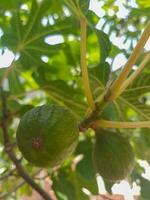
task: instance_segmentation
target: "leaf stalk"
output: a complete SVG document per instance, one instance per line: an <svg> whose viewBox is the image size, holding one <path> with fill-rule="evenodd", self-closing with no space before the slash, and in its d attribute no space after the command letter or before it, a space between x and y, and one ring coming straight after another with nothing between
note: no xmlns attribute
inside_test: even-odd
<svg viewBox="0 0 150 200"><path fill-rule="evenodd" d="M130 129L135 128L150 128L150 121L146 121L134 122L125 122L115 121L111 121L100 119L101 120L96 120L93 124L93 126L98 126L104 128L121 128L125 129L126 128Z"/></svg>
<svg viewBox="0 0 150 200"><path fill-rule="evenodd" d="M87 22L85 17L84 17L80 19L80 23L81 37L80 54L80 61L81 67L82 79L84 87L85 95L87 99L89 105L92 111L93 109L94 111L95 105L92 94L90 86L89 78L88 73L86 57L86 36L87 26Z"/></svg>

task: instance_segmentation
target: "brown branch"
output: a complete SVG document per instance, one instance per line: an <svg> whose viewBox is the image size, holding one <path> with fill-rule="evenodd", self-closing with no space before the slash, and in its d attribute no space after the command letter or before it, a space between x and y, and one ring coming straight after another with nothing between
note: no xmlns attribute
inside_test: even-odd
<svg viewBox="0 0 150 200"><path fill-rule="evenodd" d="M21 164L20 165L20 160L18 160L12 148L11 149L11 144L9 140L9 135L7 129L7 122L8 116L7 111L6 100L2 87L0 87L0 92L2 103L2 108L3 118L1 124L2 131L3 133L3 141L6 153L7 153L9 157L12 161L16 167L18 174L20 174L21 177L34 189L46 200L52 200L50 196L37 184L34 181L25 171Z"/></svg>

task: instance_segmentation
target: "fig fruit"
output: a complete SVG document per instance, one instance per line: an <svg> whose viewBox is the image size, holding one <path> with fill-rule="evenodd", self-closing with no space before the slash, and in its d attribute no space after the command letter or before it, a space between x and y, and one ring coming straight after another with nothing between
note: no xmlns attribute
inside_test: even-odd
<svg viewBox="0 0 150 200"><path fill-rule="evenodd" d="M96 134L96 140L94 145L93 154L93 160L95 167L97 171L103 178L108 180L113 181L121 180L127 177L132 172L134 165L134 154L131 146L127 138L123 137L120 133L116 132L114 132L98 129L95 134Z"/></svg>
<svg viewBox="0 0 150 200"><path fill-rule="evenodd" d="M61 106L57 105L41 105L43 106L36 107L30 110L24 114L20 121L17 131L16 135L17 141L18 146L24 157L30 162L40 167L52 167L62 163L75 149L78 141L78 133L79 133L77 121L71 111Z"/></svg>

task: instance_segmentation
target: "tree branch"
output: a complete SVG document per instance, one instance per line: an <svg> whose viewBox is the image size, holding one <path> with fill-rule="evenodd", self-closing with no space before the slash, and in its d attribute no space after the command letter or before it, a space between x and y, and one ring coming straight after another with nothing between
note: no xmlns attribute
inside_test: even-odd
<svg viewBox="0 0 150 200"><path fill-rule="evenodd" d="M3 134L3 141L5 149L9 157L12 161L16 167L17 170L21 177L33 188L46 200L52 200L48 194L37 184L34 181L25 171L20 162L17 158L12 148L11 147L10 140L9 142L9 137L7 129L7 122L8 116L7 112L6 99L4 94L3 89L4 88L0 87L0 93L2 101L2 105L3 119L2 118L1 126Z"/></svg>

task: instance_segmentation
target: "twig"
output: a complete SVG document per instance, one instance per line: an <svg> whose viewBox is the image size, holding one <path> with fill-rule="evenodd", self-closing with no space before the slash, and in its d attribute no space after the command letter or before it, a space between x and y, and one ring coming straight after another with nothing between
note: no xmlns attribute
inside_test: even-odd
<svg viewBox="0 0 150 200"><path fill-rule="evenodd" d="M148 62L149 62L150 58L150 52L148 52L145 56L143 60L139 66L138 69L135 70L132 74L133 75L130 75L128 79L124 82L117 95L118 97L132 82L133 84L133 82L137 77L143 69Z"/></svg>
<svg viewBox="0 0 150 200"><path fill-rule="evenodd" d="M95 105L92 94L89 81L88 72L86 61L86 31L87 25L86 18L84 17L80 19L81 38L80 53L81 65L82 79L84 87L85 92L85 96L86 96L88 102L91 109L92 110L94 110L95 106Z"/></svg>
<svg viewBox="0 0 150 200"><path fill-rule="evenodd" d="M150 121L146 121L132 122L125 122L115 121L111 121L100 119L101 120L97 120L92 123L91 126L95 127L98 126L104 128L130 128L128 129L133 128L150 128Z"/></svg>
<svg viewBox="0 0 150 200"><path fill-rule="evenodd" d="M2 107L3 117L1 125L2 130L3 134L3 139L5 150L12 161L16 167L17 171L24 180L33 188L46 200L51 200L50 196L37 184L34 181L25 171L20 162L17 158L12 148L10 148L10 144L9 137L6 124L7 124L7 112L6 99L4 95L2 87L0 87L0 93L2 101Z"/></svg>
<svg viewBox="0 0 150 200"><path fill-rule="evenodd" d="M129 58L121 73L116 80L115 80L110 89L111 93L111 95L109 95L108 100L111 101L109 100L114 100L117 96L117 94L122 85L129 74L132 68L139 56L144 46L150 35L150 19L141 37L132 53Z"/></svg>

